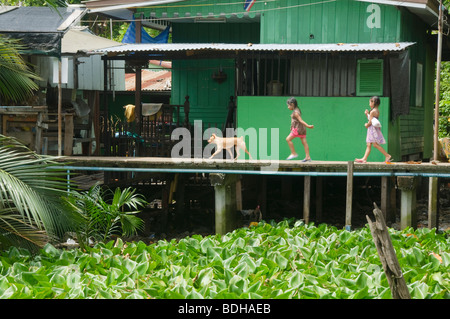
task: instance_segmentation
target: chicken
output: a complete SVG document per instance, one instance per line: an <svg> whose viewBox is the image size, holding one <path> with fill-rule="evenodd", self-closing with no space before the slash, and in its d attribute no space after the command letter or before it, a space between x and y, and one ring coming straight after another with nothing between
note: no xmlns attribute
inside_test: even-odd
<svg viewBox="0 0 450 319"><path fill-rule="evenodd" d="M259 205L254 209L240 210L239 212L241 213L244 220L251 224L252 222L256 222L257 223L261 221L262 217L262 213L260 209L260 206Z"/></svg>

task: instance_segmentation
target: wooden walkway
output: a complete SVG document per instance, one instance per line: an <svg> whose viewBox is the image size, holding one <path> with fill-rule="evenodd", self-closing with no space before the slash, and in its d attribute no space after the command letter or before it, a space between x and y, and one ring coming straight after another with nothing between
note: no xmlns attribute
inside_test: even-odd
<svg viewBox="0 0 450 319"><path fill-rule="evenodd" d="M418 162L397 162L393 163L373 162L363 164L340 161L315 161L304 163L297 161L242 160L162 158L158 157L83 157L74 156L58 158L70 170L110 171L127 172L184 173L208 173L211 183L215 190L216 233L224 233L232 230L234 224L233 219L236 208L234 204L239 197L239 179L239 175L250 174L257 175L304 176L303 218L307 224L310 216L311 177L317 178L319 182L321 176L342 176L347 178L345 227L350 230L351 224L353 185L353 176L381 176L381 203L380 208L385 216L391 210L392 197L397 187L401 192L401 228L414 227L416 211L416 193L418 177L429 178L429 190L428 219L430 228L437 227L437 198L438 178L450 178L450 163ZM316 195L322 200L321 189L316 189ZM230 185L238 185L230 190Z"/></svg>
<svg viewBox="0 0 450 319"><path fill-rule="evenodd" d="M345 175L348 170L349 162L339 161L318 161L306 162L281 160L277 161L261 160L233 160L183 159L156 157L112 157L92 156L88 157L80 156L69 156L58 159L67 165L81 167L87 170L136 171L183 172L207 172L218 170L231 173L236 172L251 174L284 175L290 172L294 175L328 176L337 175ZM363 164L355 163L353 171L355 175L372 175L383 176L414 175L442 177L450 177L450 163L440 162L436 164L425 162L399 162L387 164L383 162L371 162Z"/></svg>

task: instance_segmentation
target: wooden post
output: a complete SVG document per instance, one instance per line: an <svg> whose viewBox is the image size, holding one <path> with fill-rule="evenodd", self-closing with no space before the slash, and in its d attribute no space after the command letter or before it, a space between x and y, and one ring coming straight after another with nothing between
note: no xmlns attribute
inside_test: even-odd
<svg viewBox="0 0 450 319"><path fill-rule="evenodd" d="M321 176L317 176L319 177L316 177L316 191L315 195L316 209L316 221L318 222L322 221L322 216L323 208L322 204L323 196L323 179Z"/></svg>
<svg viewBox="0 0 450 319"><path fill-rule="evenodd" d="M166 176L165 179L166 180L161 190L162 191L161 202L162 209L160 225L160 232L162 233L166 233L168 228L169 206L169 202L170 186L172 181L172 177L170 176Z"/></svg>
<svg viewBox="0 0 450 319"><path fill-rule="evenodd" d="M305 224L309 224L310 212L310 203L311 183L311 176L304 176L304 192L303 211L303 217Z"/></svg>
<svg viewBox="0 0 450 319"><path fill-rule="evenodd" d="M58 119L58 148L57 152L58 156L62 156L62 103L62 89L61 85L62 77L62 68L61 57L58 62L58 107L57 105L58 111L57 115Z"/></svg>
<svg viewBox="0 0 450 319"><path fill-rule="evenodd" d="M257 189L258 196L257 197L257 202L260 203L260 207L263 212L267 212L267 176L264 175L260 177L261 179L258 178Z"/></svg>
<svg viewBox="0 0 450 319"><path fill-rule="evenodd" d="M383 214L374 202L375 207L373 211L376 221L372 222L370 218L366 216L377 251L388 281L393 299L409 299L411 298L399 264L391 240L389 233L384 220Z"/></svg>
<svg viewBox="0 0 450 319"><path fill-rule="evenodd" d="M236 193L236 182L240 179L240 175L217 173L212 173L210 176L211 185L214 186L215 194L215 232L222 235L235 229L237 225L237 216Z"/></svg>
<svg viewBox="0 0 450 319"><path fill-rule="evenodd" d="M185 199L185 174L180 173L182 174L177 174L178 178L176 185L175 195L176 201L176 209L175 224L176 228L180 228L184 225L183 224L187 222L186 214Z"/></svg>
<svg viewBox="0 0 450 319"><path fill-rule="evenodd" d="M42 140L43 124L44 116L43 112L39 112L37 116L36 126L35 145L35 151L39 154L43 154L42 151L42 147L43 143ZM4 128L5 130L5 125Z"/></svg>
<svg viewBox="0 0 450 319"><path fill-rule="evenodd" d="M74 129L74 125L73 114L67 114L67 112L64 116L64 124L65 122L64 129L64 150L63 155L68 156L72 155L73 147Z"/></svg>
<svg viewBox="0 0 450 319"><path fill-rule="evenodd" d="M408 227L416 227L416 194L417 178L413 176L397 176L397 183L398 187L401 191L401 208L400 206L401 214L400 226L403 230Z"/></svg>
<svg viewBox="0 0 450 319"><path fill-rule="evenodd" d="M430 177L429 180L429 186L428 207L428 226L430 229L439 227L438 226L438 199L439 187L438 178L436 177Z"/></svg>
<svg viewBox="0 0 450 319"><path fill-rule="evenodd" d="M353 174L354 164L353 160L348 162L347 177L347 183L346 204L346 210L345 225L345 229L350 231L351 227L352 207L353 183Z"/></svg>
<svg viewBox="0 0 450 319"><path fill-rule="evenodd" d="M394 222L396 221L397 203L397 190L395 186L397 184L395 183L396 177L392 176L389 182L391 186L390 188L389 199L389 204L390 208L386 215L388 216L389 221Z"/></svg>
<svg viewBox="0 0 450 319"><path fill-rule="evenodd" d="M135 71L135 133L140 136L142 134L141 130L142 126L142 103L141 105L142 99L142 67L139 60L136 66ZM136 43L141 43L141 32L142 24L141 18L135 20L135 39ZM136 143L136 147L135 151L137 156L141 156L142 152L142 143Z"/></svg>
<svg viewBox="0 0 450 319"><path fill-rule="evenodd" d="M190 107L189 96L187 95L186 94L185 99L184 105L183 107L185 116L184 123L184 127L189 128L190 126L189 117Z"/></svg>
<svg viewBox="0 0 450 319"><path fill-rule="evenodd" d="M236 183L236 206L237 210L241 210L243 209L242 202L242 184L241 180L238 180Z"/></svg>
<svg viewBox="0 0 450 319"><path fill-rule="evenodd" d="M389 207L389 194L390 196L389 189L389 177L385 176L381 176L381 210L383 213L384 220L387 220L387 216L389 211L388 205Z"/></svg>

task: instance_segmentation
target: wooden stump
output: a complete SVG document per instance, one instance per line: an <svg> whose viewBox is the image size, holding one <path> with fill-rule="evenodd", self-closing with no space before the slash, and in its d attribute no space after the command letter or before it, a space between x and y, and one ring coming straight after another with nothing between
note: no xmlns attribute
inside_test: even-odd
<svg viewBox="0 0 450 319"><path fill-rule="evenodd" d="M384 269L391 291L393 299L409 299L411 298L399 264L391 240L382 212L374 202L375 207L373 211L376 221L372 222L370 218L366 215L374 242L376 246L378 254Z"/></svg>

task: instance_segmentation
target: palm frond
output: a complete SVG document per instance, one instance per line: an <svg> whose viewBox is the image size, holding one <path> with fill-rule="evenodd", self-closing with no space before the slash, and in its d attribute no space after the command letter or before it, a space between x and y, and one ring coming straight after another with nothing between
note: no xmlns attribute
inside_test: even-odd
<svg viewBox="0 0 450 319"><path fill-rule="evenodd" d="M63 209L60 198L66 195L70 186L64 177L66 173L63 169L56 169L51 157L40 156L13 138L0 135L0 209L7 211L8 215L1 214L0 219L20 220L24 224L30 227L29 231L45 232L49 236L56 236L65 232L71 227L72 211Z"/></svg>
<svg viewBox="0 0 450 319"><path fill-rule="evenodd" d="M34 73L33 73L25 61L21 56L20 53L23 47L17 40L12 39L8 39L4 36L0 36L0 95L4 100L8 100L16 102L27 99L29 97L38 89L38 85L33 81L41 79Z"/></svg>
<svg viewBox="0 0 450 319"><path fill-rule="evenodd" d="M15 246L19 245L24 248L34 251L43 246L49 241L49 237L45 231L40 230L33 225L26 222L17 214L12 210L8 209L2 209L0 212L0 248L5 249L11 246Z"/></svg>

